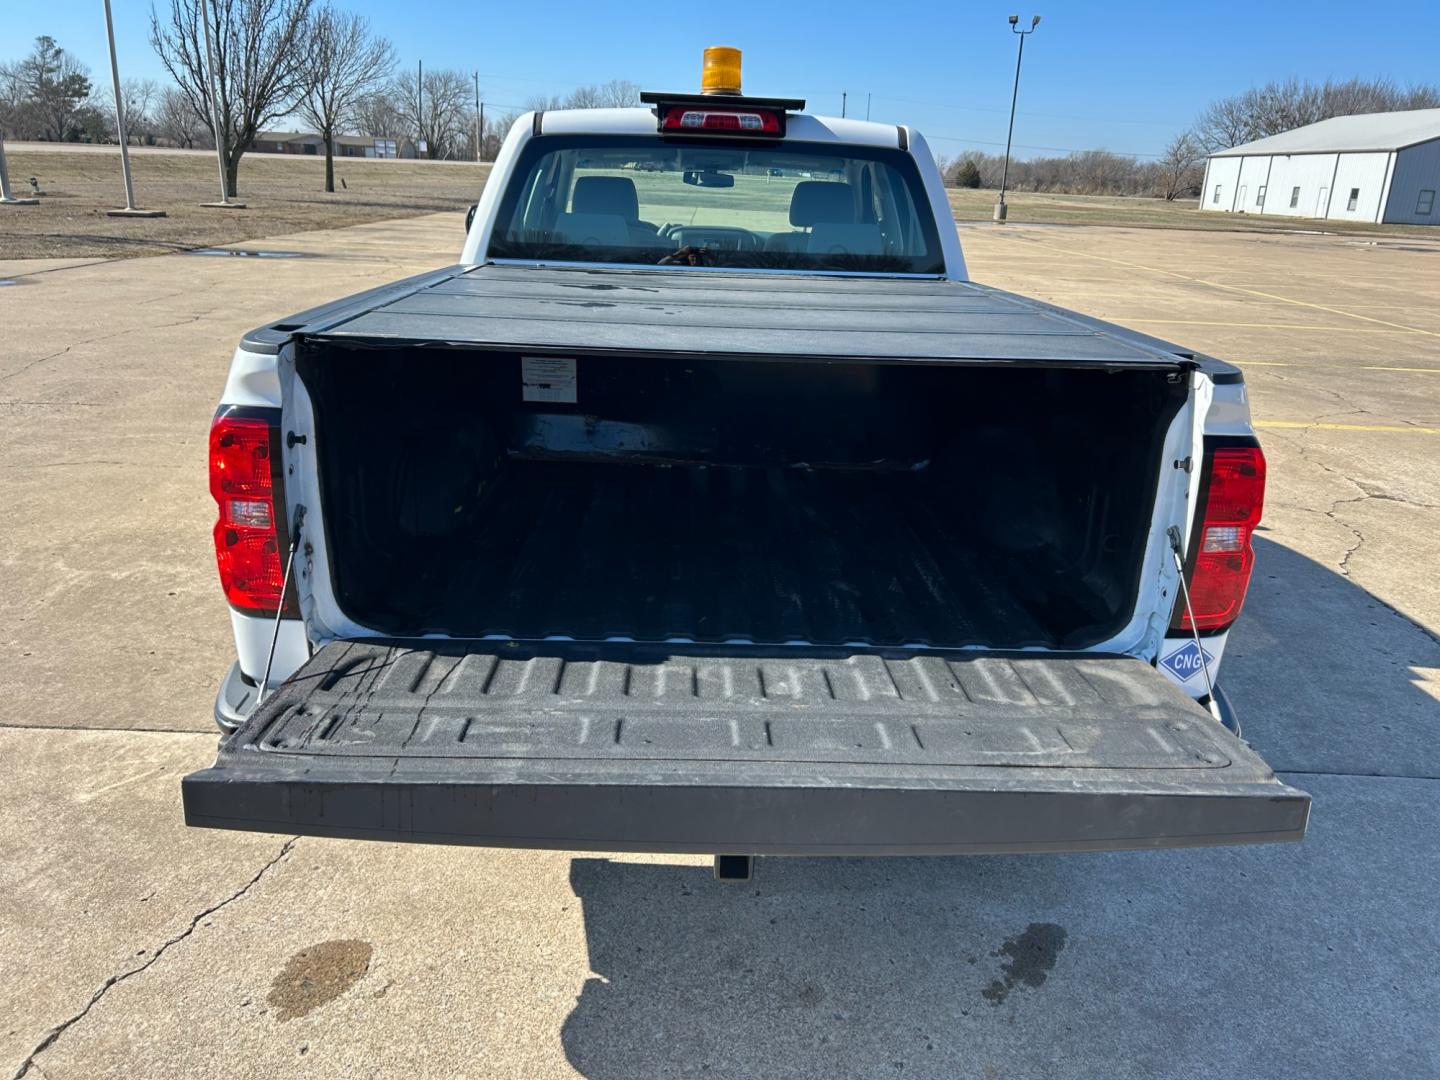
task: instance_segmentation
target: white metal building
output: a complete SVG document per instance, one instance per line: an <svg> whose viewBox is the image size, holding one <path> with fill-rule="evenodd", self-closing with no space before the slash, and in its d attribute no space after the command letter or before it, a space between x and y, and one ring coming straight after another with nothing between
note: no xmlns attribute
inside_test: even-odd
<svg viewBox="0 0 1440 1080"><path fill-rule="evenodd" d="M1212 154L1207 161L1201 205L1204 210L1360 221L1440 225L1440 108L1336 117Z"/></svg>

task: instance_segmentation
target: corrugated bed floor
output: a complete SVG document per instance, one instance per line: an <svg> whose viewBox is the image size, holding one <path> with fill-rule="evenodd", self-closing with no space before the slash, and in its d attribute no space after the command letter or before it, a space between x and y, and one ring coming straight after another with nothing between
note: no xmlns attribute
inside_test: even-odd
<svg viewBox="0 0 1440 1080"><path fill-rule="evenodd" d="M967 532L962 507L926 496L932 484L922 473L611 464L511 460L504 465L483 502L481 528L466 552L462 573L442 585L444 599L432 618L451 633L667 640L901 644L1056 645L1059 635L1093 623L1099 602L1059 566L1041 571L1034 558L981 556Z"/></svg>

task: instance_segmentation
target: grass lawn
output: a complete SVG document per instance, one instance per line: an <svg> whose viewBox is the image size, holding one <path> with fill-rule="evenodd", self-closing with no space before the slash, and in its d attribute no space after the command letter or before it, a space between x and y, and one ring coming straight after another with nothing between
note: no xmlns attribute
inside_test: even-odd
<svg viewBox="0 0 1440 1080"><path fill-rule="evenodd" d="M1250 214L1201 212L1196 199L1167 202L1162 199L1018 192L1007 192L1008 220L1016 224L1091 225L1118 227L1164 228L1217 231L1275 232L1321 232L1349 235L1409 236L1440 239L1440 229L1409 225L1385 225ZM948 189L949 200L957 222L991 221L998 191L990 189Z"/></svg>
<svg viewBox="0 0 1440 1080"><path fill-rule="evenodd" d="M26 194L29 176L38 177L44 197L38 207L0 207L0 258L129 257L246 241L250 239L465 208L477 199L490 167L466 163L336 160L337 193L323 193L323 157L251 154L242 159L239 196L247 210L216 210L199 205L216 199L218 183L215 159L210 153L132 152L137 204L144 208L164 210L168 216L160 219L107 218L105 211L123 204L118 150L108 148L37 149L32 145L10 148L10 175L18 194ZM1438 229L1201 212L1195 202L1010 192L1010 221L1017 224L1083 225L1233 231L1319 231L1350 235L1440 237ZM771 183L764 177L738 176L735 189L698 194L680 186L675 175L630 173L642 189L642 202L675 222L696 217L694 203L702 201L712 209L703 216L707 223L721 224L727 199L736 202L736 224L756 225L757 213L782 231L788 228L788 196L794 181ZM948 197L957 222L989 222L997 193L992 190L951 189Z"/></svg>
<svg viewBox="0 0 1440 1080"><path fill-rule="evenodd" d="M137 206L166 211L165 219L121 219L106 217L106 210L124 205L119 153L82 149L58 151L15 149L8 154L9 170L17 196L28 193L28 177L38 177L43 196L40 206L0 206L0 258L69 257L124 257L163 253L290 233L466 208L477 199L490 166L454 163L336 159L336 193L323 192L324 158L250 153L241 161L238 199L248 205L243 211L202 208L201 204L218 198L218 172L214 154L135 152L131 156Z"/></svg>

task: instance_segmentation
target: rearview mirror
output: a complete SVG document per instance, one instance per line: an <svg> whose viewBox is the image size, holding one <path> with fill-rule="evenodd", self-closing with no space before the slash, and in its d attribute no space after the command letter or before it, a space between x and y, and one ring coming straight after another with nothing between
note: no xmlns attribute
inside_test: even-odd
<svg viewBox="0 0 1440 1080"><path fill-rule="evenodd" d="M711 170L686 170L683 176L684 183L694 186L701 186L719 188L729 188L735 186L735 178L733 174L723 173Z"/></svg>
<svg viewBox="0 0 1440 1080"><path fill-rule="evenodd" d="M478 209L478 204L472 204L468 209L466 213L465 223L465 227L467 234L470 230L475 216Z"/></svg>

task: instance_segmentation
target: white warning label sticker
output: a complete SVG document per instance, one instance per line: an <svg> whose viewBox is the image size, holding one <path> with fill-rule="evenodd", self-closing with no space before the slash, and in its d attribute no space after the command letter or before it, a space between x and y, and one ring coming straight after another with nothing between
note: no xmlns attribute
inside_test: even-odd
<svg viewBox="0 0 1440 1080"><path fill-rule="evenodd" d="M524 401L567 403L577 403L577 369L576 360L572 358L522 357L522 396Z"/></svg>

